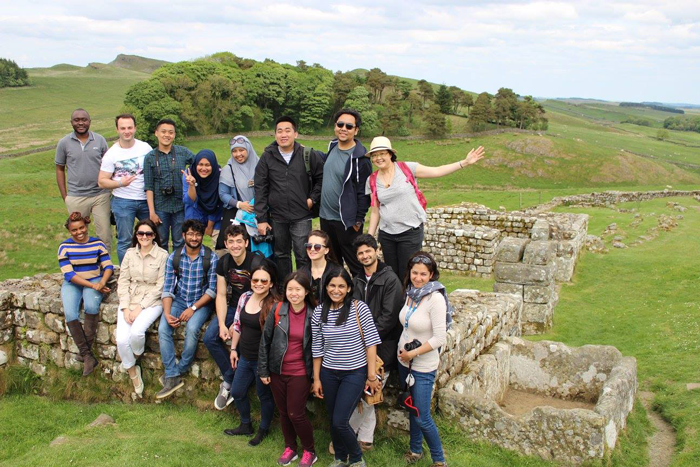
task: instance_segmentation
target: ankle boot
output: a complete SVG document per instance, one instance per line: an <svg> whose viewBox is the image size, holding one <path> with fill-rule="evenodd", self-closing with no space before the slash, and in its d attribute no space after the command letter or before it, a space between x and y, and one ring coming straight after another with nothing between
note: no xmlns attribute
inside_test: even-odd
<svg viewBox="0 0 700 467"><path fill-rule="evenodd" d="M99 320L99 314L84 314L84 331L88 347L92 351L94 343L95 343L97 328Z"/></svg>
<svg viewBox="0 0 700 467"><path fill-rule="evenodd" d="M266 429L259 428L257 432L255 437L247 443L251 446L256 446L260 444L264 438L268 435L269 431L270 430Z"/></svg>
<svg viewBox="0 0 700 467"><path fill-rule="evenodd" d="M75 320L68 323L67 324L74 341L80 352L80 354L83 358L83 376L89 375L97 367L98 363L88 346L86 337L82 326L79 320Z"/></svg>
<svg viewBox="0 0 700 467"><path fill-rule="evenodd" d="M234 429L228 429L224 430L224 434L231 436L252 435L253 433L253 428L252 423L241 423L238 427Z"/></svg>

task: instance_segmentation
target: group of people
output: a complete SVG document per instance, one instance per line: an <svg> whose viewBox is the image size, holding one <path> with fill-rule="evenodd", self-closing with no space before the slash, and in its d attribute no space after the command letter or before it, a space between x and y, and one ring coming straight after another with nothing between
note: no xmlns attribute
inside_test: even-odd
<svg viewBox="0 0 700 467"><path fill-rule="evenodd" d="M335 117L335 136L326 154L297 144L296 122L288 116L277 119L274 140L259 158L245 135L230 139L231 158L222 169L213 151L203 150L196 155L174 143L175 123L164 118L156 127L157 149L135 139L136 119L126 113L115 118L119 140L109 149L103 137L89 131L90 116L80 108L71 117L74 131L59 142L56 155L57 182L70 214L65 225L71 236L58 247L59 264L64 275L62 294L66 322L83 362L83 375L89 375L98 364L91 350L95 339L100 304L114 270L110 259L111 225L104 209L110 202L117 229L117 254L119 258L117 348L138 397L145 389L138 359L144 351L146 330L159 318L158 335L164 370L157 399L169 397L184 384L182 377L191 367L201 330L214 312L203 339L223 377L214 404L221 411L234 402L240 416L240 426L224 431L229 435L255 435L248 443L256 446L267 436L276 405L286 446L277 463L287 465L298 458L297 436L302 446L301 466L310 466L317 460L312 428L304 408L310 391L326 401L335 466L364 466L362 452L372 448L376 420L372 406L362 401L363 394L372 395L386 383L389 372L398 370L399 381L412 395L410 448L405 457L409 463L422 458L422 439L426 438L435 467L446 465L439 436L430 414L430 399L446 333L447 303L435 259L421 249L426 203L415 179L446 175L482 159L484 148L472 149L464 160L438 167L399 162L388 138L376 137L368 152L356 138L362 120L356 111L344 108ZM254 382L261 407L261 423L254 432L247 393ZM173 337L178 327L184 327L184 347L178 360ZM371 205L369 234L363 234L364 218ZM205 236L213 236L216 252L202 244ZM320 214L321 230L312 230L312 218ZM377 231L386 263L378 260ZM87 235L92 216L98 237ZM376 365L379 356L385 367L383 380ZM84 326L79 321L81 301L85 310ZM379 169L372 175L372 160ZM297 268L293 272L291 251Z"/></svg>

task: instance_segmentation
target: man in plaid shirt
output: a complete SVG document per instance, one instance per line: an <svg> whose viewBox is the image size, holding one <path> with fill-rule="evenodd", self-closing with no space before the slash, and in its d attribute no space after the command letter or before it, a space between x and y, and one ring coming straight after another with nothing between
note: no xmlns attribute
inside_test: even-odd
<svg viewBox="0 0 700 467"><path fill-rule="evenodd" d="M176 136L175 121L168 119L162 119L157 123L155 134L158 141L158 146L146 155L144 161L144 188L149 211L149 218L158 226L163 248L168 249L168 241L172 232L172 240L173 250L182 247L183 242L180 232L184 217L184 211L182 175L185 169L194 162L194 154L186 147L172 144Z"/></svg>
<svg viewBox="0 0 700 467"><path fill-rule="evenodd" d="M210 316L212 303L216 296L216 264L219 257L209 249L201 244L205 230L205 225L196 220L189 219L182 224L182 235L185 245L183 249L174 251L169 257L166 264L165 279L162 297L163 312L159 327L159 341L162 361L165 371L163 389L155 396L159 399L167 397L184 385L181 376L187 372L195 355L201 329ZM173 332L180 326L185 326L185 340L182 354L178 363L173 340ZM205 255L209 255L209 267L205 270ZM174 266L174 258L180 253L179 264Z"/></svg>

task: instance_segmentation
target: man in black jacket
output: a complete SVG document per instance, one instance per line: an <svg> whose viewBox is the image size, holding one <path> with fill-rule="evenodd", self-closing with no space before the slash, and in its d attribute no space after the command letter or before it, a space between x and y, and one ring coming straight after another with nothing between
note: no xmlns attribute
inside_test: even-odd
<svg viewBox="0 0 700 467"><path fill-rule="evenodd" d="M292 271L291 252L293 247L297 269L306 264L308 260L304 246L311 228L314 207L320 203L323 174L323 153L312 150L309 155L308 168L304 158L304 147L294 141L298 135L296 123L291 117L284 116L277 119L275 126L275 141L265 149L257 165L254 178L255 190L255 200L254 207L260 235L265 235L269 228L274 238L274 253L281 279Z"/></svg>
<svg viewBox="0 0 700 467"><path fill-rule="evenodd" d="M356 252L357 258L365 270L353 278L353 298L364 301L369 307L372 313L376 327L382 341L377 350L377 355L384 361L385 375L384 385L391 369L395 371L397 363L397 346L401 331L401 324L399 320L399 314L404 302L403 286L391 267L378 260L377 254L378 246L377 241L371 235L363 234L355 238L352 245ZM360 446L364 451L372 448L374 429L376 425L376 419L373 406L368 405L363 402L363 409L361 414L356 408L350 420L350 424L357 433Z"/></svg>

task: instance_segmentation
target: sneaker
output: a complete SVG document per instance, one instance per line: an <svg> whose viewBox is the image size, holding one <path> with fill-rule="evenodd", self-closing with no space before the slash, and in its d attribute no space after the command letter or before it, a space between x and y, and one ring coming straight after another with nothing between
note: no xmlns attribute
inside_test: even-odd
<svg viewBox="0 0 700 467"><path fill-rule="evenodd" d="M431 463L431 467L448 467L446 462L436 462L432 464Z"/></svg>
<svg viewBox="0 0 700 467"><path fill-rule="evenodd" d="M419 453L417 454L410 451L407 451L404 455L404 459L407 464L412 464L418 461L423 458L423 453Z"/></svg>
<svg viewBox="0 0 700 467"><path fill-rule="evenodd" d="M233 397L230 394L230 386L228 389L225 387L225 383L221 382L220 387L217 397L215 398L214 405L217 410L223 410L234 401Z"/></svg>
<svg viewBox="0 0 700 467"><path fill-rule="evenodd" d="M142 372L140 366L135 366L136 372L136 377L131 377L132 382L134 385L134 391L139 398L141 398L143 394L144 388L144 383L142 377Z"/></svg>
<svg viewBox="0 0 700 467"><path fill-rule="evenodd" d="M303 453L302 458L300 462L299 467L311 467L318 459L314 452L304 450Z"/></svg>
<svg viewBox="0 0 700 467"><path fill-rule="evenodd" d="M260 444L267 436L269 432L269 429L265 429L259 428L254 438L253 438L247 443L251 446L256 446Z"/></svg>
<svg viewBox="0 0 700 467"><path fill-rule="evenodd" d="M334 459L333 462L327 467L348 467L348 464L342 460Z"/></svg>
<svg viewBox="0 0 700 467"><path fill-rule="evenodd" d="M162 399L167 397L174 393L176 390L184 386L184 383L180 377L166 377L164 380L164 385L162 390L156 394L156 399Z"/></svg>
<svg viewBox="0 0 700 467"><path fill-rule="evenodd" d="M359 441L359 445L363 453L364 452L369 451L373 449L373 443L369 442L367 442Z"/></svg>
<svg viewBox="0 0 700 467"><path fill-rule="evenodd" d="M295 461L298 457L297 453L289 447L286 447L284 451L277 461L277 464L283 466L287 466L291 464L291 462ZM306 450L304 453L306 454Z"/></svg>
<svg viewBox="0 0 700 467"><path fill-rule="evenodd" d="M367 467L364 459L361 459L361 461L355 462L351 464L347 464L347 467Z"/></svg>
<svg viewBox="0 0 700 467"><path fill-rule="evenodd" d="M224 430L224 434L231 436L249 435L253 435L253 430L252 423L241 423L238 427L234 429L228 429Z"/></svg>

